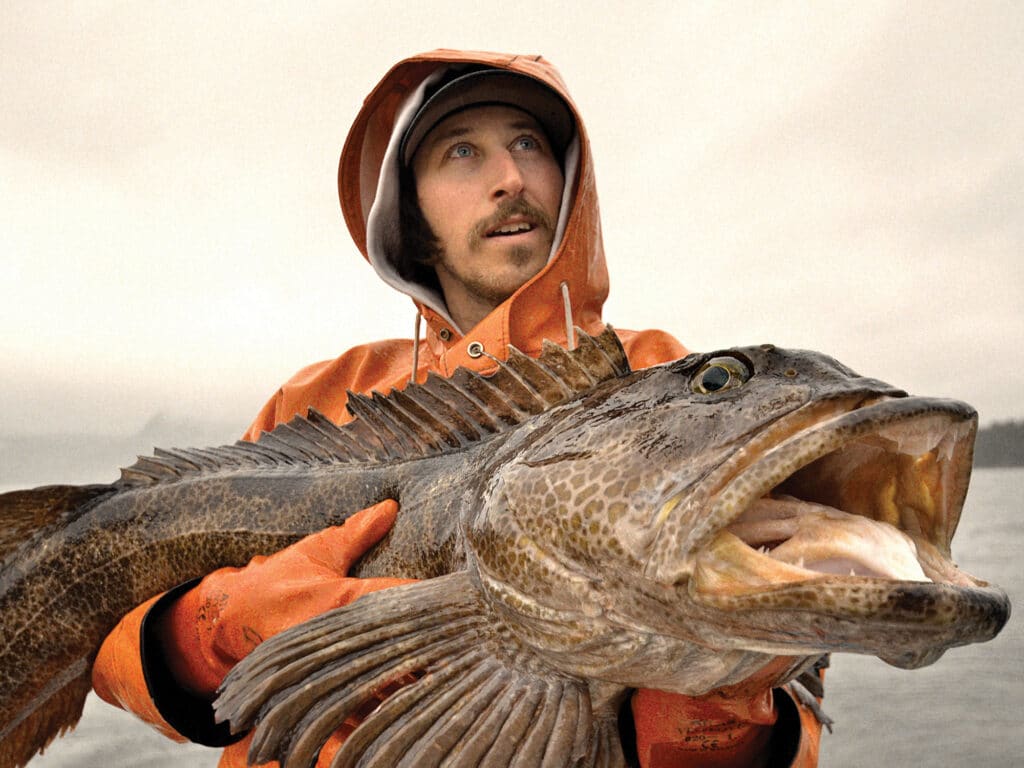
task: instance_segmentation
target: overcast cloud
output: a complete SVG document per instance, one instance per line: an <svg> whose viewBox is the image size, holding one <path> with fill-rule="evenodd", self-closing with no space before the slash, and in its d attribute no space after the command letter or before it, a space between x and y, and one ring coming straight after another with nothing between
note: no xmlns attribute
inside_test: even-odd
<svg viewBox="0 0 1024 768"><path fill-rule="evenodd" d="M341 145L364 96L390 66L405 56L440 46L543 54L560 68L584 116L594 145L612 290L605 317L620 328L662 327L696 350L763 342L825 350L857 369L918 393L958 397L978 407L983 423L1024 416L1019 402L1024 328L1024 13L1019 3L704 4L652 3L627 11L622 3L394 3L201 3L9 2L0 20L0 314L0 435L33 431L134 431L156 412L238 423L239 434L273 390L299 367L370 339L410 335L414 316L410 301L379 284L349 239L337 206L335 175Z"/></svg>

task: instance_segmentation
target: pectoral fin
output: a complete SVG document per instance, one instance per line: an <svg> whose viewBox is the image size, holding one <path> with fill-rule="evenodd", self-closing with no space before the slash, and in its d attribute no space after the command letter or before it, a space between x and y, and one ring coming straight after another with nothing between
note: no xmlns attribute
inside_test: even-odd
<svg viewBox="0 0 1024 768"><path fill-rule="evenodd" d="M553 672L522 650L489 613L467 571L377 592L275 636L257 647L226 679L215 706L219 720L229 720L234 731L257 727L248 760L255 764L277 759L284 768L309 768L332 733L378 691L397 681L409 681L365 718L336 754L331 768L356 765L395 768L438 766L550 767L623 766L614 719L595 715L586 683Z"/></svg>

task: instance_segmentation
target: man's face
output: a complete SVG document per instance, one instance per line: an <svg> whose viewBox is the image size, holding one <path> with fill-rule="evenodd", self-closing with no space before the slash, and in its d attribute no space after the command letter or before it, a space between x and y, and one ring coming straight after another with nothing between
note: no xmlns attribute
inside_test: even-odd
<svg viewBox="0 0 1024 768"><path fill-rule="evenodd" d="M552 244L561 201L564 175L538 122L526 112L500 104L469 108L443 120L426 136L412 160L417 194L422 213L441 245L441 254L435 266L453 317L463 300L494 308L545 266Z"/></svg>

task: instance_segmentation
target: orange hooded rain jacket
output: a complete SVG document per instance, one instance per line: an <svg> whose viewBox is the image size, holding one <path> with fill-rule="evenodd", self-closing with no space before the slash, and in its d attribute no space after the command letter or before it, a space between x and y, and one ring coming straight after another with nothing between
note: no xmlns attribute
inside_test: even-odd
<svg viewBox="0 0 1024 768"><path fill-rule="evenodd" d="M422 381L430 370L448 376L461 366L485 372L493 365L482 351L503 359L510 344L536 357L544 339L570 345L574 326L596 335L604 328L601 311L610 287L602 242L591 149L584 126L557 70L542 57L440 50L403 60L390 70L366 99L350 131L341 156L338 183L342 210L355 244L385 282L411 297L426 324L423 340L385 340L352 348L336 359L307 366L285 383L262 409L244 437L252 439L312 407L337 422L347 422L346 392L387 391L407 385L416 360L416 379ZM452 67L480 64L516 71L544 82L567 102L576 120L576 135L565 154L564 167L566 183L555 243L547 266L472 329L458 329L448 316L443 298L424 286L403 281L390 258L397 224L397 144L430 82ZM696 699L653 691L639 691L631 702L636 734L624 734L626 742L636 742L631 761L647 768L718 765L816 765L820 726L813 715L784 692L764 690L734 702L715 695ZM93 670L94 687L102 698L135 713L173 738L186 739L166 723L140 660L141 628L154 599L130 613L106 640ZM634 369L681 358L687 350L669 334L655 330L637 332L617 330ZM220 767L244 766L248 737L225 748ZM318 765L326 765L341 741L337 734L323 751Z"/></svg>

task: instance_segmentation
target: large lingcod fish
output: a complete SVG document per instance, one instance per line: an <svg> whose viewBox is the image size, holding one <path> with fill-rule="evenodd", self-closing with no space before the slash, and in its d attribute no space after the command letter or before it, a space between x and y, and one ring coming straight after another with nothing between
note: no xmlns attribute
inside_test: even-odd
<svg viewBox="0 0 1024 768"><path fill-rule="evenodd" d="M228 676L215 707L234 729L257 728L250 759L307 768L328 736L375 691L397 680L408 682L364 720L337 755L337 766L623 766L615 713L632 687L657 688L695 696L776 669L774 686L793 680L829 651L873 654L901 668L931 664L950 647L992 639L1010 615L1006 592L957 569L949 552L970 477L977 414L963 402L917 397L855 373L827 356L766 345L702 354L631 373L616 336L610 329L597 338L582 334L572 353L549 343L536 361L514 350L491 377L463 371L383 396L350 398L355 421L340 429L313 411L250 443L201 450L161 450L126 469L113 485L49 487L0 495L5 560L0 575L0 768L19 766L79 717L98 645L125 612L161 591L225 565L241 565L387 497L399 500L400 513L392 532L358 564L354 574L412 577L422 581L376 593L266 640Z"/></svg>

